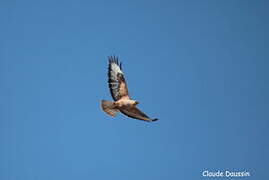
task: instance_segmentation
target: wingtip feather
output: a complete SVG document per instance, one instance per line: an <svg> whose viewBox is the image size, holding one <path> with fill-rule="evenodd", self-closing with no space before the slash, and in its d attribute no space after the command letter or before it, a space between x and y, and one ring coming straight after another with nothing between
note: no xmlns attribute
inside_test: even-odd
<svg viewBox="0 0 269 180"><path fill-rule="evenodd" d="M113 55L109 56L108 57L109 64L115 63L116 64L120 67L121 70L122 68L122 62L120 62L118 56L117 57L114 53Z"/></svg>

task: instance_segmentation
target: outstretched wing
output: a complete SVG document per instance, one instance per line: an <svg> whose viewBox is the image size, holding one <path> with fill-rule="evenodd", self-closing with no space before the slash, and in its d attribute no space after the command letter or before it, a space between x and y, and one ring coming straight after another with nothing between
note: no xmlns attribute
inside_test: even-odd
<svg viewBox="0 0 269 180"><path fill-rule="evenodd" d="M121 64L118 60L118 57L112 56L109 57L108 77L108 82L111 95L115 101L116 101L122 98L122 97L126 97L129 98L128 93L127 85L122 71Z"/></svg>
<svg viewBox="0 0 269 180"><path fill-rule="evenodd" d="M129 117L136 119L147 121L149 122L159 120L157 119L150 119L145 113L141 112L138 108L134 107L124 107L119 109L120 111L120 112Z"/></svg>

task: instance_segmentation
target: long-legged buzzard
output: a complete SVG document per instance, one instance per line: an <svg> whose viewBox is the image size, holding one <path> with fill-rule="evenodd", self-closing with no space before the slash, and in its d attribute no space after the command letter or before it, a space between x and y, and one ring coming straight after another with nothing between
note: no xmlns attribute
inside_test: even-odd
<svg viewBox="0 0 269 180"><path fill-rule="evenodd" d="M108 82L111 95L114 100L114 101L101 100L101 107L105 113L106 112L109 116L115 117L118 111L129 117L133 118L150 122L158 120L157 118L153 119L149 118L146 114L140 111L136 106L138 103L138 101L133 100L129 98L127 86L122 70L122 66L117 57L113 56L110 56L108 62L109 60L108 75Z"/></svg>

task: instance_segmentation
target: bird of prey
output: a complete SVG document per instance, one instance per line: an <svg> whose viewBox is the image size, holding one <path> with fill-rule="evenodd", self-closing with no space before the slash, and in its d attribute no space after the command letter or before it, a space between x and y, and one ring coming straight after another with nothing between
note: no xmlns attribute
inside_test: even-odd
<svg viewBox="0 0 269 180"><path fill-rule="evenodd" d="M120 112L127 116L135 119L142 120L149 122L155 121L158 120L157 118L153 119L150 118L145 114L139 110L136 106L138 103L138 101L130 99L128 92L127 86L122 69L122 64L119 62L118 57L112 56L111 55L108 59L108 82L111 95L114 100L114 101L101 100L101 107L104 112L113 117L115 117L118 112Z"/></svg>

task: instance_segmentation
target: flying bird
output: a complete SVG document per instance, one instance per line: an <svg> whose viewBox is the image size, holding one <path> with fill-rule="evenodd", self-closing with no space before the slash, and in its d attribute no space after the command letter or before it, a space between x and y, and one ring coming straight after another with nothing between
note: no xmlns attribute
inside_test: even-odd
<svg viewBox="0 0 269 180"><path fill-rule="evenodd" d="M122 69L122 64L119 62L118 57L112 56L111 55L108 59L108 83L111 95L114 100L114 101L101 100L101 107L104 112L113 117L115 117L118 112L120 112L129 117L132 118L145 121L150 122L158 120L157 118L153 119L149 118L146 114L139 110L136 106L139 102L135 100L132 100L129 96L127 86Z"/></svg>

